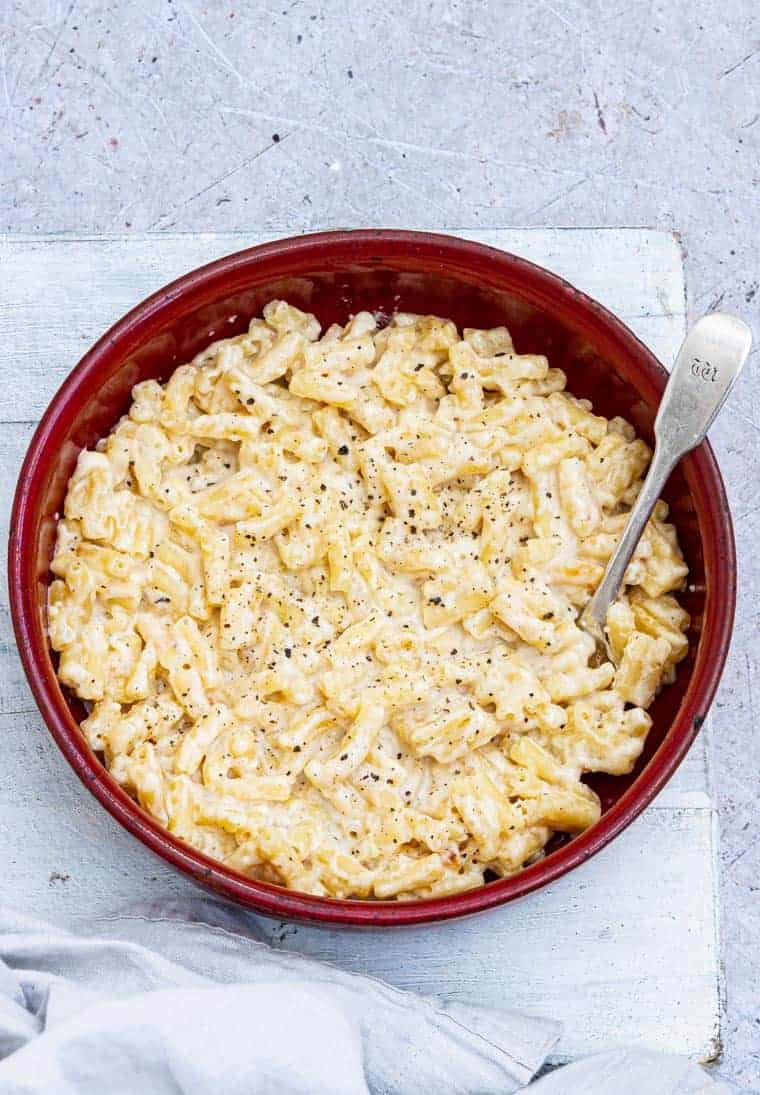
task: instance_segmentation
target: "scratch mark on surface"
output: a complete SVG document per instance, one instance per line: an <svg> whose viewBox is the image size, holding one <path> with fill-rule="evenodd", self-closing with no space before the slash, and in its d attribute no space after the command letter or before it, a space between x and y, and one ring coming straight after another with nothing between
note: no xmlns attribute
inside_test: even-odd
<svg viewBox="0 0 760 1095"><path fill-rule="evenodd" d="M442 21L442 27L448 29L452 30L463 37L479 40L487 41L489 36L477 33L469 27L466 23L444 18Z"/></svg>
<svg viewBox="0 0 760 1095"><path fill-rule="evenodd" d="M109 222L108 227L112 228L117 225L121 225L127 215L138 203L141 199L137 198L130 202L120 205L118 209Z"/></svg>
<svg viewBox="0 0 760 1095"><path fill-rule="evenodd" d="M760 46L758 46L727 69L720 73L718 79L721 79L731 74L748 62L760 52Z"/></svg>
<svg viewBox="0 0 760 1095"><path fill-rule="evenodd" d="M752 670L749 655L745 650L744 655L746 680L747 684L747 691L749 708L751 721L750 725L755 726L755 717L753 697L752 686Z"/></svg>
<svg viewBox="0 0 760 1095"><path fill-rule="evenodd" d="M229 59L216 44L206 31L200 22L187 7L183 7L181 11L193 24L212 50L227 69L237 78L241 85L245 85L245 81L242 75Z"/></svg>
<svg viewBox="0 0 760 1095"><path fill-rule="evenodd" d="M358 138L364 143L404 151L409 151L428 156L438 156L469 163L469 162L524 171L531 171L540 167L542 173L560 176L577 175L577 171L570 168L564 169L525 160L518 162L442 147L384 138L364 119L358 119L366 126L373 130L378 136L362 136ZM356 135L350 132L337 130L324 125L317 120L297 119L286 115L270 114L258 111L223 105L218 108L219 112L251 117L276 124L288 124L307 132L316 133L339 140L357 140Z"/></svg>
<svg viewBox="0 0 760 1095"><path fill-rule="evenodd" d="M577 31L576 27L549 3L544 0L542 6L546 8L556 19L572 30Z"/></svg>
<svg viewBox="0 0 760 1095"><path fill-rule="evenodd" d="M664 316L672 319L673 313L670 307L666 291L663 286L656 286L656 295L658 300L662 307Z"/></svg>
<svg viewBox="0 0 760 1095"><path fill-rule="evenodd" d="M307 129L314 129L321 128L313 124L306 124L303 119L299 119L278 113L272 114L265 112L230 106L226 104L221 104L218 108L219 114L231 114L244 117L250 117L271 123L275 125L282 124L297 126Z"/></svg>
<svg viewBox="0 0 760 1095"><path fill-rule="evenodd" d="M369 137L364 135L360 138L363 140L370 140L377 139L382 141L383 135L371 121L367 117L362 114L354 112L350 107L345 107L343 113L345 117L349 117L354 119L358 126L370 131L373 136ZM349 139L349 132L348 128L344 123L343 128L343 135Z"/></svg>
<svg viewBox="0 0 760 1095"><path fill-rule="evenodd" d="M652 11L655 0L649 0L646 6L646 12L642 11L639 16L639 33L632 51L632 67L637 70L640 66L640 59L645 35L653 22L653 16Z"/></svg>
<svg viewBox="0 0 760 1095"><path fill-rule="evenodd" d="M76 0L71 0L67 12L59 26L56 33L52 44L39 73L37 79L41 81L47 70L53 54L67 25L76 4Z"/></svg>
<svg viewBox="0 0 760 1095"><path fill-rule="evenodd" d="M752 515L760 510L760 503L756 506L750 507L749 509L737 515L736 519L737 523L747 517Z"/></svg>
<svg viewBox="0 0 760 1095"><path fill-rule="evenodd" d="M757 847L758 843L760 843L760 837L758 837L751 841L726 863L724 868L727 872L735 865L748 853Z"/></svg>
<svg viewBox="0 0 760 1095"><path fill-rule="evenodd" d="M757 432L760 433L760 426L752 419L739 410L736 406L729 404L726 408L727 412L737 417L748 425Z"/></svg>
<svg viewBox="0 0 760 1095"><path fill-rule="evenodd" d="M345 141L333 133L330 138L351 155L358 153L365 164L391 181L395 186L410 193L418 200L421 196L420 192L405 182L386 164L376 162L369 157L367 153L349 143L350 137L345 133ZM450 212L434 200L429 194L424 194L424 202L437 210L447 218Z"/></svg>
<svg viewBox="0 0 760 1095"><path fill-rule="evenodd" d="M374 164L370 161L366 161L375 169L384 171L393 184L411 194L416 198L420 197L419 191L399 178L396 173L386 167L382 168ZM439 211L444 217L444 224L451 212L441 205L431 197L429 193L424 196L424 203L431 206Z"/></svg>
<svg viewBox="0 0 760 1095"><path fill-rule="evenodd" d="M626 109L641 121L647 123L652 121L652 116L649 114L643 114L634 104L630 104ZM638 128L651 135L656 135L662 130L649 128L647 125L641 125Z"/></svg>
<svg viewBox="0 0 760 1095"><path fill-rule="evenodd" d="M578 180L573 184L537 207L529 211L525 216L531 218L545 211L561 201L574 191L586 183L592 176L589 174Z"/></svg>
<svg viewBox="0 0 760 1095"><path fill-rule="evenodd" d="M760 203L760 195L747 190L731 187L702 187L672 182L665 184L642 178L633 179L616 175L617 180L636 186L672 194L689 193L698 195L702 197L711 197L727 199L740 198L744 201L754 203ZM705 296L704 292L700 295Z"/></svg>
<svg viewBox="0 0 760 1095"><path fill-rule="evenodd" d="M170 140L176 149L178 147L173 129L168 120L157 99L146 93L141 93L141 97L145 99L156 112L163 122Z"/></svg>
<svg viewBox="0 0 760 1095"><path fill-rule="evenodd" d="M42 137L42 142L43 146L47 146L51 141L56 130L64 115L63 109L54 111L51 120Z"/></svg>
<svg viewBox="0 0 760 1095"><path fill-rule="evenodd" d="M116 167L97 155L84 149L78 149L77 155L85 158L98 165L98 167L113 176L119 174Z"/></svg>
<svg viewBox="0 0 760 1095"><path fill-rule="evenodd" d="M462 161L520 170L533 170L536 165L532 165L528 160L517 162L493 158L487 155L480 155L442 147L424 145L408 142L389 139L379 136L362 138L366 143L394 149L401 151L410 151L426 155L443 157ZM541 166L541 170L559 176L574 175L578 173L571 169L560 169Z"/></svg>
<svg viewBox="0 0 760 1095"><path fill-rule="evenodd" d="M2 59L0 62L0 71L2 78L3 93L6 107L6 117L9 124L14 128L13 101L8 85L7 70L8 63L6 49L2 48Z"/></svg>
<svg viewBox="0 0 760 1095"><path fill-rule="evenodd" d="M596 91L594 91L593 95L596 111L598 126L606 136L607 132L606 122L600 104L598 96Z"/></svg>
<svg viewBox="0 0 760 1095"><path fill-rule="evenodd" d="M273 148L281 146L290 134L286 133L281 135L278 142L271 141L263 148L223 174L215 179L180 203L174 206L167 212L163 213L148 226L149 230L160 226L160 222L193 202L216 187L227 179L243 170Z"/></svg>
<svg viewBox="0 0 760 1095"><path fill-rule="evenodd" d="M760 119L760 113L756 113L751 120L744 124L740 126L741 130L752 128Z"/></svg>

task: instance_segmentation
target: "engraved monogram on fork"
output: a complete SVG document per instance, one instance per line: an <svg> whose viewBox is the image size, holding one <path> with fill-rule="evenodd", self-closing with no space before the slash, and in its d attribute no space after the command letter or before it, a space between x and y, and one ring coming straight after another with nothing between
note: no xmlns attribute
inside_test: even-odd
<svg viewBox="0 0 760 1095"><path fill-rule="evenodd" d="M701 380L713 382L717 381L717 366L696 357L692 359L690 369L691 375Z"/></svg>

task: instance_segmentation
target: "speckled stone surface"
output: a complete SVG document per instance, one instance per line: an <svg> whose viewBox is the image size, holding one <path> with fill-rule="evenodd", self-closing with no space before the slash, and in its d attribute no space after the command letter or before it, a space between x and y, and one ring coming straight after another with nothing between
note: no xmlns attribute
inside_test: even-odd
<svg viewBox="0 0 760 1095"><path fill-rule="evenodd" d="M199 0L41 1L0 0L0 230L12 232L279 229L284 233L330 226L647 225L678 230L684 244L693 314L717 307L733 310L760 328L760 20L756 0L551 0L367 0L203 2ZM740 593L735 637L715 712L714 766L722 826L722 884L728 991L725 1054L718 1071L747 1092L760 1092L760 745L755 712L760 710L760 654L755 640L760 609L760 383L756 351L712 437L731 495L740 558Z"/></svg>

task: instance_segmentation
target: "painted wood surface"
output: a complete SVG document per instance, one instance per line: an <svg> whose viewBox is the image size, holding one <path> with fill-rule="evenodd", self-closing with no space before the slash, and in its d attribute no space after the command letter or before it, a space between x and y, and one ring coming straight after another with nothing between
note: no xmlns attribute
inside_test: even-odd
<svg viewBox="0 0 760 1095"><path fill-rule="evenodd" d="M395 932L328 931L251 918L251 927L276 946L296 950L421 991L551 1015L566 1025L555 1059L566 1060L615 1044L638 1042L707 1060L719 1053L722 988L717 900L715 813L709 783L707 735L703 732L679 772L650 808L619 839L571 876L516 904L466 921ZM0 521L5 544L12 491L34 424L60 382L95 338L138 300L181 273L218 256L273 237L262 233L112 237L0 237L0 339L6 348L5 379L0 392ZM2 899L34 910L38 915L72 918L106 915L136 904L163 907L198 891L124 832L76 780L53 744L36 711L16 656L5 588L0 601L0 853ZM672 360L685 328L685 289L680 249L673 235L647 230L507 230L458 232L549 266L612 309L666 362Z"/></svg>

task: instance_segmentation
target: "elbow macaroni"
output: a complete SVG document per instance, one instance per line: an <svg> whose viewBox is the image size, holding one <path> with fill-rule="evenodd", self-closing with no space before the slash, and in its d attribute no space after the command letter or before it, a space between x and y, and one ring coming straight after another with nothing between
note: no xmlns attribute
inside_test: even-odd
<svg viewBox="0 0 760 1095"><path fill-rule="evenodd" d="M664 503L659 502L607 621L614 662L591 666L594 645L576 619L596 587L644 474L650 451L623 419L606 420L564 390L564 376L539 355L517 354L506 329L458 331L452 321L399 313L384 328L367 312L322 333L314 317L274 300L244 334L209 346L163 386L152 380L136 386L129 415L93 451L80 453L60 519L48 605L49 631L61 681L90 705L82 729L117 779L170 832L240 872L317 895L410 899L449 894L519 870L539 855L554 831L579 832L599 818L600 801L580 779L586 772L629 773L652 723L645 710L687 651L688 616L674 597L687 573Z"/></svg>

